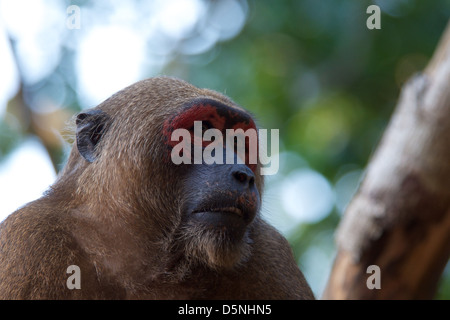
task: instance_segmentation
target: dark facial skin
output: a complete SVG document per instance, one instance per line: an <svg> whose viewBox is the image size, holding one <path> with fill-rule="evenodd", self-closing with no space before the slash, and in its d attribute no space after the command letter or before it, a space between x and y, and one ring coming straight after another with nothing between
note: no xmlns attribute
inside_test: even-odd
<svg viewBox="0 0 450 320"><path fill-rule="evenodd" d="M186 176L186 181L185 190L187 201L183 211L187 219L202 225L206 228L215 228L222 233L227 240L232 242L241 240L244 236L247 227L254 219L259 209L260 199L259 193L254 183L254 174L246 165L240 164L204 164L200 165L190 165L190 169Z"/></svg>
<svg viewBox="0 0 450 320"><path fill-rule="evenodd" d="M182 173L184 182L185 203L182 209L184 224L196 232L200 229L209 230L207 237L220 239L220 246L237 247L247 236L247 227L253 221L260 207L260 194L255 184L255 174L256 164L248 164L248 154L246 154L246 164L238 164L236 155L232 149L225 148L226 144L223 140L223 164L205 164L183 164ZM256 130L256 126L250 115L243 111L226 105L220 102L210 99L197 99L186 104L179 113L170 118L165 122L163 131L169 150L179 142L171 141L171 133L177 129L186 129L190 131L192 138L192 149L195 143L201 144L203 149L211 143L210 141L201 141L195 140L193 128L195 121L202 121L203 129L218 129L226 137L226 129ZM227 164L225 160L228 152L233 152L234 164ZM245 152L248 153L248 146Z"/></svg>

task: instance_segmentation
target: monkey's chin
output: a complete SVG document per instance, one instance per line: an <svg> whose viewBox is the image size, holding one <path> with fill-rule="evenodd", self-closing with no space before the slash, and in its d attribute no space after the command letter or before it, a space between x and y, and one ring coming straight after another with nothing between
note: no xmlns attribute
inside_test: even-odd
<svg viewBox="0 0 450 320"><path fill-rule="evenodd" d="M208 212L195 212L191 218L188 229L187 253L188 257L195 257L196 259L214 269L231 269L244 263L249 259L251 251L251 243L248 232L248 224L240 215L227 212Z"/></svg>
<svg viewBox="0 0 450 320"><path fill-rule="evenodd" d="M236 241L241 240L247 228L248 223L244 219L242 215L234 212L212 211L206 211L204 212L196 212L192 214L192 218L196 224L209 230L216 230L216 232L220 234L220 236L231 241Z"/></svg>

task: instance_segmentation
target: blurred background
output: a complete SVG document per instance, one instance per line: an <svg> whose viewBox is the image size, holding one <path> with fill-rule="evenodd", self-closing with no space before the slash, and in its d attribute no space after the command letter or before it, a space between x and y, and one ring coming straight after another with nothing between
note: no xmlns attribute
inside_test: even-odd
<svg viewBox="0 0 450 320"><path fill-rule="evenodd" d="M179 76L199 87L211 88L224 93L255 114L261 128L280 129L280 171L275 175L266 177L267 184L262 212L265 218L287 237L291 244L296 258L317 297L321 297L335 254L334 231L361 178L394 109L401 87L409 77L423 69L431 55L450 16L450 0L378 0L368 1L340 0L328 1L306 0L275 1L267 0L182 0L122 1L0 0L0 221L20 206L39 197L55 179L58 171L63 167L71 145L65 138L69 133L65 129L70 118L82 109L93 107L117 91L139 80L157 75ZM376 3L381 9L381 30L368 30L366 7ZM450 300L450 268L448 264L436 298Z"/></svg>

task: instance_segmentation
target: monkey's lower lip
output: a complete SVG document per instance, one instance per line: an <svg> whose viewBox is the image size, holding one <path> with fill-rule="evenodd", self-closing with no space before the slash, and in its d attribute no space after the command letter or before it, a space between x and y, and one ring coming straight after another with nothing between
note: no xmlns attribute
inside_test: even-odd
<svg viewBox="0 0 450 320"><path fill-rule="evenodd" d="M223 210L214 209L211 210L194 211L192 217L195 222L210 228L217 228L221 230L226 230L232 234L234 234L233 238L240 239L244 231L250 220L245 218L245 217L234 212L227 211Z"/></svg>
<svg viewBox="0 0 450 320"><path fill-rule="evenodd" d="M218 204L216 205L212 204L199 207L191 211L191 215L195 217L195 219L199 219L202 221L209 221L214 223L212 224L222 225L223 223L236 226L241 225L248 225L254 218L256 213L251 210L247 210L247 208L228 204Z"/></svg>
<svg viewBox="0 0 450 320"><path fill-rule="evenodd" d="M243 218L244 214L242 210L236 207L220 207L218 208L210 208L199 210L197 210L193 211L193 214L205 212L209 212L213 213L215 212L225 214L234 214L239 216Z"/></svg>
<svg viewBox="0 0 450 320"><path fill-rule="evenodd" d="M236 214L240 216L243 216L243 213L241 209L234 207L225 207L223 208L215 208L207 210L210 212L214 212L227 213Z"/></svg>

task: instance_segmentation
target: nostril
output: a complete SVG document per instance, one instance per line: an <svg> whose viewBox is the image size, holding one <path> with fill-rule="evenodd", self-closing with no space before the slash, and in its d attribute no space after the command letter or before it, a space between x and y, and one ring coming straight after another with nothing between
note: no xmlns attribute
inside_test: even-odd
<svg viewBox="0 0 450 320"><path fill-rule="evenodd" d="M241 185L248 187L253 187L255 182L255 178L253 172L250 171L250 169L245 168L243 169L239 169L232 172L232 175L237 182Z"/></svg>
<svg viewBox="0 0 450 320"><path fill-rule="evenodd" d="M237 180L242 183L246 182L248 178L247 174L243 173L245 172L236 171L238 172L234 172L233 175L235 178Z"/></svg>

